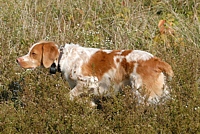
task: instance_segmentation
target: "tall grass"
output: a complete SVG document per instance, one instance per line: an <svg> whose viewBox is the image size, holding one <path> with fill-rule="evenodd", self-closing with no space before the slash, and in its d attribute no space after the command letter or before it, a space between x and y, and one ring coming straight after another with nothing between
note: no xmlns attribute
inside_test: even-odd
<svg viewBox="0 0 200 134"><path fill-rule="evenodd" d="M95 1L91 0L82 1L50 0L23 0L19 1L13 0L0 0L0 94L0 133L200 133L200 72L200 21L200 9L199 2L195 0L176 1L174 0L167 1L163 0L137 0L133 1L125 0L99 0ZM148 51L161 58L171 64L175 73L173 80L169 83L172 90L172 99L163 105L151 106L136 105L136 101L127 88L125 95L121 95L105 100L101 100L102 109L93 109L88 107L87 103L76 102L71 102L67 96L70 90L65 80L61 78L60 74L53 75L49 75L48 69L38 68L32 71L21 69L15 61L16 58L27 53L29 47L34 43L41 40L49 40L54 41L60 45L72 42L88 47L94 47L110 49L139 49ZM174 34L160 34L158 24L160 20L166 20L165 27L174 29ZM87 101L88 97L84 97L81 99Z"/></svg>

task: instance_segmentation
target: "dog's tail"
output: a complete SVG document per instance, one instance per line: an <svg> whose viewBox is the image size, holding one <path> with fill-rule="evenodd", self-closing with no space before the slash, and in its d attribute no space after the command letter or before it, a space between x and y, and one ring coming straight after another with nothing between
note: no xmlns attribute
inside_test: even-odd
<svg viewBox="0 0 200 134"><path fill-rule="evenodd" d="M159 60L158 59L157 66L158 68L167 75L169 75L167 76L171 79L174 75L174 73L171 66L167 63L163 61Z"/></svg>

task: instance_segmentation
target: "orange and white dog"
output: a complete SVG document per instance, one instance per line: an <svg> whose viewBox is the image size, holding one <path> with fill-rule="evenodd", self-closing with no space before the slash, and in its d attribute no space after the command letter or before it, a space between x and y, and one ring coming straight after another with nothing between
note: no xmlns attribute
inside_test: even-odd
<svg viewBox="0 0 200 134"><path fill-rule="evenodd" d="M160 98L170 95L166 84L165 75L172 77L173 73L171 66L167 63L147 52L139 50L105 50L94 48L88 48L73 44L66 44L63 48L59 49L57 45L53 42L47 41L42 41L37 43L32 46L27 54L21 57L17 58L17 62L22 68L31 69L35 68L39 66L43 66L46 68L50 68L54 74L56 70L60 70L60 71L66 79L72 89L70 92L70 98L71 100L85 92L94 94L95 95L103 95L107 96L111 94L114 88L114 93L116 93L124 86L129 85L132 89L134 94L141 98L137 101L143 102L148 95L147 103L155 103L159 102ZM140 88L145 88L146 95L142 96L140 92Z"/></svg>

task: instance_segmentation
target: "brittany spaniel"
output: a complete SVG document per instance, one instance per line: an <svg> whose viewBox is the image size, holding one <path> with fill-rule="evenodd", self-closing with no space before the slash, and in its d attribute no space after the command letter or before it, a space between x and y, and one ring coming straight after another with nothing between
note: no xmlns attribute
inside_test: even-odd
<svg viewBox="0 0 200 134"><path fill-rule="evenodd" d="M139 50L104 50L96 48L88 48L73 44L67 44L62 48L59 49L57 45L53 42L46 41L42 41L37 43L32 46L27 54L21 57L17 58L17 62L22 68L31 69L35 68L39 66L43 66L50 69L53 74L57 71L60 71L67 81L72 89L69 94L70 94L70 99L72 100L83 93L98 95L109 96L110 94L119 92L123 86L130 86L133 92L140 99L137 101L141 102L147 99L147 103L152 103L159 102L160 98L163 98L164 96L168 96L169 92L166 83L166 76L173 77L173 72L171 66L167 63L147 52ZM141 88L145 88L145 95L142 95Z"/></svg>

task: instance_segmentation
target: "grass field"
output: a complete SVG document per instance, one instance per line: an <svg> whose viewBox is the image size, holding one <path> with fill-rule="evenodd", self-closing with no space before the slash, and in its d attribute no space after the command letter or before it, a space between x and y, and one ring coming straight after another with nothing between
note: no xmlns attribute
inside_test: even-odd
<svg viewBox="0 0 200 134"><path fill-rule="evenodd" d="M90 133L145 134L150 133L169 134L171 133L176 134L183 133L200 134L200 2L196 0L116 0L87 0L83 1L73 0L8 0L0 0L0 106L0 134L16 133ZM16 58L27 53L29 47L34 43L41 40L50 40L62 45L66 43L76 43L82 46L110 49L138 49L150 52L172 65L175 75L169 83L172 90L171 94L173 99L167 102L163 105L152 106L136 105L136 101L131 95L128 89L126 94L114 97L102 102L102 109L96 109L90 108L86 103L74 102L70 101L67 95L70 90L66 82L58 72L56 75L50 75L48 69L38 68L32 71L21 69L16 62ZM164 32L157 27L160 20L166 20L164 26ZM82 100L89 99L85 96Z"/></svg>

